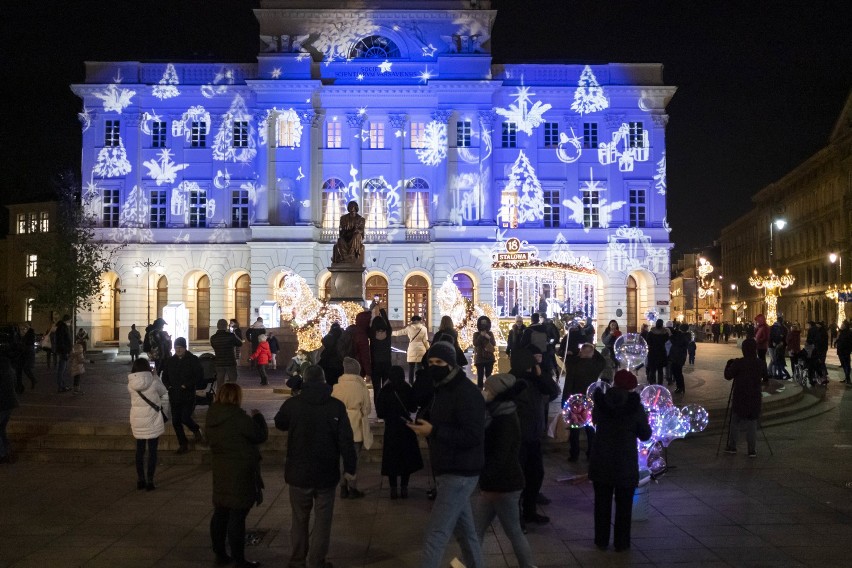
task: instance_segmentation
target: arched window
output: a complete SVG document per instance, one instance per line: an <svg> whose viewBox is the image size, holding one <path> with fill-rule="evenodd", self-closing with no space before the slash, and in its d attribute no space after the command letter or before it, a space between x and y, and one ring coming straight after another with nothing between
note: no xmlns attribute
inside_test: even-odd
<svg viewBox="0 0 852 568"><path fill-rule="evenodd" d="M429 320L428 308L429 292L429 285L427 280L423 276L417 275L413 275L406 280L405 285L405 322L409 322L412 316L417 315L421 316L428 327Z"/></svg>
<svg viewBox="0 0 852 568"><path fill-rule="evenodd" d="M234 306L234 313L233 318L237 320L241 327L245 327L251 323L249 320L250 316L250 301L251 297L250 290L251 283L249 274L244 274L237 279L235 284L233 304Z"/></svg>
<svg viewBox="0 0 852 568"><path fill-rule="evenodd" d="M428 208L430 201L430 189L428 184L423 178L412 178L406 182L406 228L412 230L425 230L429 228Z"/></svg>
<svg viewBox="0 0 852 568"><path fill-rule="evenodd" d="M157 280L156 293L156 311L153 318L154 319L161 317L165 306L168 302L168 280L166 276L162 276Z"/></svg>
<svg viewBox="0 0 852 568"><path fill-rule="evenodd" d="M455 273L452 278L453 283L457 286L462 296L472 302L474 301L474 295L475 289L473 281L471 277L464 273Z"/></svg>
<svg viewBox="0 0 852 568"><path fill-rule="evenodd" d="M196 339L201 340L209 339L210 321L210 279L206 274L199 278L196 288Z"/></svg>
<svg viewBox="0 0 852 568"><path fill-rule="evenodd" d="M371 302L377 298L380 305L386 309L388 305L388 281L384 276L376 274L369 277L366 282L365 289L365 297L368 302Z"/></svg>
<svg viewBox="0 0 852 568"><path fill-rule="evenodd" d="M318 296L321 301L327 301L330 299L331 291L331 274L329 273L324 276L322 281L318 288Z"/></svg>
<svg viewBox="0 0 852 568"><path fill-rule="evenodd" d="M377 232L382 232L386 231L388 224L388 214L387 197L388 183L382 178L373 178L364 182L363 189L363 207L362 214L366 219L367 238L373 237L377 236Z"/></svg>
<svg viewBox="0 0 852 568"><path fill-rule="evenodd" d="M400 51L397 45L391 40L383 36L373 35L362 39L355 43L349 54L349 58L354 59L397 59L401 57Z"/></svg>
<svg viewBox="0 0 852 568"><path fill-rule="evenodd" d="M345 196L346 184L338 178L329 178L322 184L322 202L323 212L322 229L335 230L339 227L340 216L345 213Z"/></svg>

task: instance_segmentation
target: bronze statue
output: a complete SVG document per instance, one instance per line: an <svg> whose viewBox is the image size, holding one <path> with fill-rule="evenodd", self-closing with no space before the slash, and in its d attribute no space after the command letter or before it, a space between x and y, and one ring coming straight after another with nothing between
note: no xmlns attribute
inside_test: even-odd
<svg viewBox="0 0 852 568"><path fill-rule="evenodd" d="M343 263L364 265L364 249L365 219L359 215L359 207L356 201L350 201L347 205L347 213L341 217L339 225L339 237L333 249L332 263Z"/></svg>

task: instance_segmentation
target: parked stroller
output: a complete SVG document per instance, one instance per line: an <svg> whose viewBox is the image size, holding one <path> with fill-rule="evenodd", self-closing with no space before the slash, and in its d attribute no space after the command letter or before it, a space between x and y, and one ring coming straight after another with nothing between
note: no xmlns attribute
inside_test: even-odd
<svg viewBox="0 0 852 568"><path fill-rule="evenodd" d="M798 357L797 365L794 371L794 378L802 387L818 384L824 385L828 383L827 375L824 372L824 364L816 352L814 344L806 344L803 349L799 352Z"/></svg>
<svg viewBox="0 0 852 568"><path fill-rule="evenodd" d="M196 405L208 406L213 402L215 394L216 377L215 355L210 353L203 353L199 358L203 372L202 378L195 384L196 392ZM197 391L205 391L200 396Z"/></svg>

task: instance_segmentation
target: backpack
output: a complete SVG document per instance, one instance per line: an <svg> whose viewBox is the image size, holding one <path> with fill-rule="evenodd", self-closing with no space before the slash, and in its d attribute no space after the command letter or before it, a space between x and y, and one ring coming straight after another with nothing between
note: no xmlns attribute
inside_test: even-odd
<svg viewBox="0 0 852 568"><path fill-rule="evenodd" d="M355 348L354 333L349 327L343 331L336 343L336 347L341 359L347 357L355 357Z"/></svg>
<svg viewBox="0 0 852 568"><path fill-rule="evenodd" d="M143 343L142 348L143 352L148 353L151 351L151 331L146 331L143 341Z"/></svg>
<svg viewBox="0 0 852 568"><path fill-rule="evenodd" d="M535 328L534 326L530 328L530 344L538 348L541 353L545 353L547 351L548 343L548 334L545 332Z"/></svg>

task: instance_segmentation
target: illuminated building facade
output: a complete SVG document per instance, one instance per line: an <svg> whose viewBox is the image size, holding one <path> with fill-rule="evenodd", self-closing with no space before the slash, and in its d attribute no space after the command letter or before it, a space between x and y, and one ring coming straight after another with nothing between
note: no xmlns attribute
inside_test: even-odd
<svg viewBox="0 0 852 568"><path fill-rule="evenodd" d="M235 317L243 325L274 297L284 268L303 276L320 298L326 293L331 251L346 202L356 199L366 220L366 297L382 296L395 322L419 313L435 325L440 318L434 296L447 277L476 302L492 304L507 317L512 307L491 277L492 254L512 238L537 249L539 260L592 264L597 275L595 308L598 319L614 318L630 328L642 323L641 315L669 297L669 232L666 221L665 108L676 89L663 84L660 64L492 64L490 32L496 14L486 2L434 1L369 1L370 9L349 9L347 3L268 0L255 13L260 25L260 51L256 64L88 62L85 83L71 87L82 100L84 196L105 241L127 243L109 279L122 281L121 315L109 304L89 314L95 338L108 340L117 319L122 330L145 319L146 307L182 301L189 310L190 339L204 339L219 317ZM158 259L165 270L134 275L135 263ZM536 309L537 298L520 298L520 312Z"/></svg>

